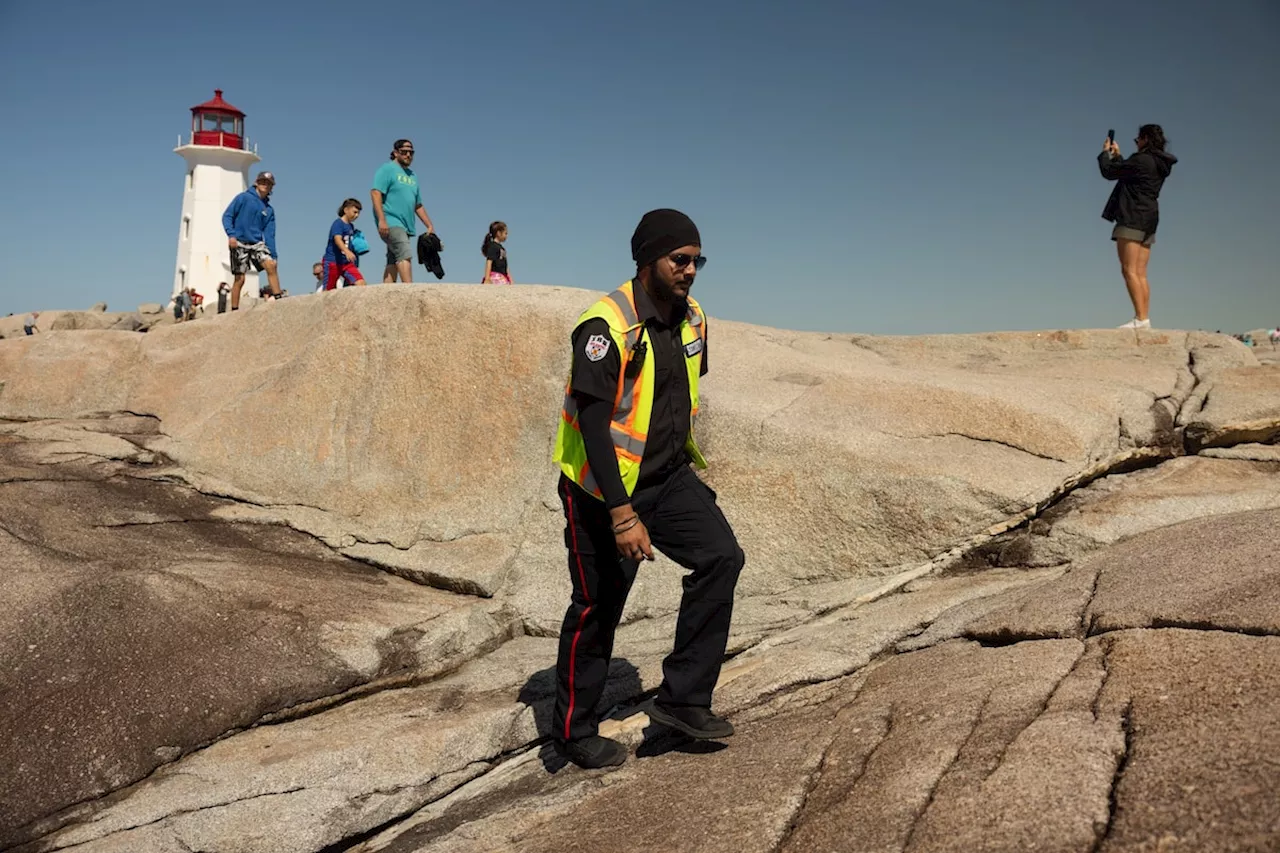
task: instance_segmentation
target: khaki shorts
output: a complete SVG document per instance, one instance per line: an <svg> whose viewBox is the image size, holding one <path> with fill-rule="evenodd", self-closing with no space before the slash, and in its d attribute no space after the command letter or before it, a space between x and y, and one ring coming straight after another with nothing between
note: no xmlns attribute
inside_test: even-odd
<svg viewBox="0 0 1280 853"><path fill-rule="evenodd" d="M411 237L404 228L391 226L387 237L384 241L387 247L386 265L393 266L399 262L412 260L412 248Z"/></svg>
<svg viewBox="0 0 1280 853"><path fill-rule="evenodd" d="M1148 233L1136 229L1130 228L1124 226L1116 225L1113 230L1111 237L1113 241L1125 240L1138 242L1145 247L1149 248L1155 243L1155 232Z"/></svg>

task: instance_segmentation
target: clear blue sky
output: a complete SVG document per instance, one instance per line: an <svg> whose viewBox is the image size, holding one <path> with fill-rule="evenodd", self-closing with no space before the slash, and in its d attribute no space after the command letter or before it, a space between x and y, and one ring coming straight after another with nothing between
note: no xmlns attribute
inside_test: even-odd
<svg viewBox="0 0 1280 853"><path fill-rule="evenodd" d="M517 280L609 290L631 273L628 239L642 212L661 205L682 208L698 222L709 261L694 290L713 316L798 329L902 334L1112 326L1132 316L1101 210L1109 190L1093 159L1110 127L1128 154L1139 123L1162 123L1180 160L1164 190L1160 234L1151 262L1152 316L1160 327L1242 330L1280 323L1280 48L1280 4L1272 0L1205 2L832 2L756 0L333 3L0 2L1 226L11 251L0 275L0 313L110 303L113 310L167 299L173 275L184 168L172 147L215 86L247 114L248 133L279 180L275 194L284 285L305 292L338 203L347 195L367 199L372 174L397 136L414 139L425 202L446 244L447 281L479 282L483 267L479 245L490 219L508 221L511 269Z"/></svg>

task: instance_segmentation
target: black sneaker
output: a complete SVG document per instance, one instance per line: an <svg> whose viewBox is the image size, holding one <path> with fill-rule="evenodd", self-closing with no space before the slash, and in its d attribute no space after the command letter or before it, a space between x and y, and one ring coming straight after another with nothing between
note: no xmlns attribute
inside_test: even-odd
<svg viewBox="0 0 1280 853"><path fill-rule="evenodd" d="M570 741L556 741L555 745L557 752L579 767L586 769L593 769L621 765L627 760L628 750L617 741L597 735L593 735Z"/></svg>
<svg viewBox="0 0 1280 853"><path fill-rule="evenodd" d="M649 711L649 716L652 721L677 730L695 739L706 740L716 740L726 738L734 734L734 728L728 720L714 714L707 708L692 706L665 706L655 701Z"/></svg>

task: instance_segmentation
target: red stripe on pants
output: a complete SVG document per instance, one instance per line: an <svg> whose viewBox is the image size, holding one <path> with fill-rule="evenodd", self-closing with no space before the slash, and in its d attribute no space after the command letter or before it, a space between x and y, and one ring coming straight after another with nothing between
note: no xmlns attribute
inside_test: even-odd
<svg viewBox="0 0 1280 853"><path fill-rule="evenodd" d="M568 511L568 523L571 534L571 545L576 560L579 578L583 596L588 605L580 616L571 646L569 665L569 703L564 726L564 739L569 740L571 725L576 699L574 683L575 677L576 650L585 622L593 607L590 596L578 546L572 496L567 484L565 490L566 504Z"/></svg>

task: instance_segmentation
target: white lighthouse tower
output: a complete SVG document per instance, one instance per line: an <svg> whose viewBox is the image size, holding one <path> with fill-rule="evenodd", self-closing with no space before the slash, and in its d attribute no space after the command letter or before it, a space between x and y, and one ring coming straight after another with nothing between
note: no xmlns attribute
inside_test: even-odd
<svg viewBox="0 0 1280 853"><path fill-rule="evenodd" d="M184 158L186 166L173 294L192 286L210 302L215 302L219 282L231 282L230 255L227 238L221 222L223 213L234 197L248 187L248 168L260 160L255 146L250 150L244 132L245 113L223 100L220 88L212 100L192 107L192 128L186 143L181 136L175 152ZM256 298L258 290L251 277L244 295Z"/></svg>

